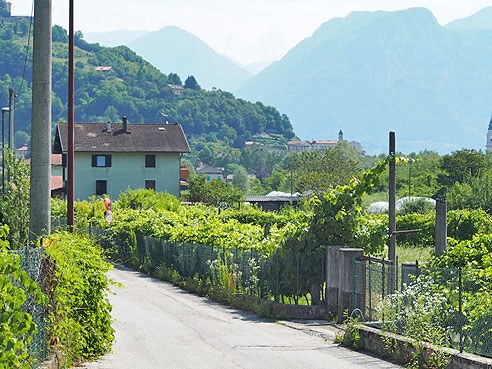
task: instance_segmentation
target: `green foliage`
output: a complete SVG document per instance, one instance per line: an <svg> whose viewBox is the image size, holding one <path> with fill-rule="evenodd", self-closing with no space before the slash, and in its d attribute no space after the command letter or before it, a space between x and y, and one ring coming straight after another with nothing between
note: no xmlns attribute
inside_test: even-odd
<svg viewBox="0 0 492 369"><path fill-rule="evenodd" d="M186 80L185 81L184 87L185 89L200 90L201 88L199 84L197 82L194 76L188 76Z"/></svg>
<svg viewBox="0 0 492 369"><path fill-rule="evenodd" d="M446 195L450 209L484 209L487 213L492 214L492 172L487 172L474 177L469 178L467 182L463 183L456 182L447 192Z"/></svg>
<svg viewBox="0 0 492 369"><path fill-rule="evenodd" d="M290 158L288 166L289 171L292 176L294 189L299 192L303 193L311 191L318 195L339 185L345 185L359 173L359 163L344 152L341 145L333 148L329 148L323 151L307 151L299 153L294 153Z"/></svg>
<svg viewBox="0 0 492 369"><path fill-rule="evenodd" d="M249 188L247 173L245 168L239 165L235 164L231 164L227 169L234 177L232 181L232 185L240 189L243 193L247 193Z"/></svg>
<svg viewBox="0 0 492 369"><path fill-rule="evenodd" d="M431 212L423 214L413 213L397 216L396 220L397 224L397 229L404 230L423 229L421 232L398 235L397 240L397 244L404 247L421 247L425 248L434 247L435 227L435 212ZM492 221L489 215L482 210L453 210L448 212L448 236L454 238L459 241L466 240L471 240L476 234L485 233L492 233Z"/></svg>
<svg viewBox="0 0 492 369"><path fill-rule="evenodd" d="M306 242L316 247L323 245L338 245L354 247L364 247L365 251L369 253L375 253L382 252L384 241L384 237L378 240L378 242L366 243L368 240L364 238L366 228L371 222L375 222L382 226L382 223L378 217L365 217L361 206L362 202L362 196L366 193L370 193L373 187L377 185L380 176L390 159L388 158L379 162L372 170L364 172L360 180L352 180L349 185L337 187L319 197L315 197L310 200L310 204L314 214L305 239ZM378 235L376 238L382 237L382 235Z"/></svg>
<svg viewBox="0 0 492 369"><path fill-rule="evenodd" d="M188 201L194 202L198 202L224 208L234 207L244 201L242 190L234 186L219 179L215 179L209 182L208 183L205 176L195 177L190 175L189 180L189 185L187 197Z"/></svg>
<svg viewBox="0 0 492 369"><path fill-rule="evenodd" d="M441 157L440 162L440 167L443 172L439 177L440 183L445 186L451 186L457 182L459 183L463 183L471 177L475 177L482 173L487 168L487 163L484 154L473 149L472 150L466 149L462 149Z"/></svg>
<svg viewBox="0 0 492 369"><path fill-rule="evenodd" d="M77 81L75 95L75 120L80 121L114 121L125 114L130 122L164 122L163 113L167 114L169 122L181 122L187 136L200 136L206 134L214 134L228 146L233 145L240 148L253 135L264 132L275 133L286 138L294 137L291 124L275 108L235 98L231 93L223 91L210 91L200 90L199 85L190 76L186 91L180 96L176 96L166 88L167 84L183 84L175 73L163 74L128 48L123 46L108 48L86 42L81 32L75 32L75 77ZM23 45L27 45L27 33L14 35L11 39L11 29L6 27L0 38L0 88L0 98L8 102L8 87L19 86L22 78L25 52ZM53 26L53 122L66 120L68 99L66 86L68 73L67 56L67 32L59 26ZM28 132L31 118L31 83L26 82L16 101L16 121L20 123L17 129ZM27 78L32 74L32 60L28 60L26 71ZM94 70L98 66L112 66L111 71L105 72ZM12 20L12 24L24 25L21 21Z"/></svg>
<svg viewBox="0 0 492 369"><path fill-rule="evenodd" d="M170 73L168 76L168 82L169 84L178 85L182 85L182 82L179 76L175 73Z"/></svg>
<svg viewBox="0 0 492 369"><path fill-rule="evenodd" d="M68 43L69 40L67 32L64 28L58 25L54 25L52 29L52 42Z"/></svg>
<svg viewBox="0 0 492 369"><path fill-rule="evenodd" d="M422 232L403 234L397 236L397 244L404 247L417 247L421 248L430 247L434 247L435 227L435 213L433 212L423 214L415 213L411 213L404 215L400 215L396 217L397 230L411 230L422 229Z"/></svg>
<svg viewBox="0 0 492 369"><path fill-rule="evenodd" d="M9 225L10 232L7 237L11 248L15 250L24 247L28 238L29 216L29 208L30 168L24 158L15 153L6 152L5 160L6 164L5 183L5 195L0 198L0 210L3 224ZM7 175L9 172L12 179L10 183Z"/></svg>
<svg viewBox="0 0 492 369"><path fill-rule="evenodd" d="M144 208L142 209L152 208L158 210L162 210L176 212L180 209L180 201L170 194L157 192L152 189L135 189L137 190L128 189L119 195L116 207L123 209L137 209Z"/></svg>
<svg viewBox="0 0 492 369"><path fill-rule="evenodd" d="M30 137L26 132L22 131L16 131L14 137L14 146L17 148L27 145L30 143Z"/></svg>
<svg viewBox="0 0 492 369"><path fill-rule="evenodd" d="M401 216L402 215L413 213L417 213L422 214L428 213L434 211L435 207L431 202L427 201L423 198L422 198L411 201L407 201L404 203L402 205L398 212Z"/></svg>
<svg viewBox="0 0 492 369"><path fill-rule="evenodd" d="M37 328L30 314L23 312L22 306L26 300L26 296L32 296L37 303L43 303L45 298L40 289L28 276L20 267L20 257L13 253L8 252L8 241L5 240L9 231L7 226L1 226L0 231L0 342L0 369L19 368L30 368L32 360L28 347Z"/></svg>
<svg viewBox="0 0 492 369"><path fill-rule="evenodd" d="M61 350L69 365L85 359L93 359L108 352L114 339L114 331L111 325L111 318L110 314L112 307L106 297L109 285L112 281L105 274L111 269L111 265L104 261L101 250L86 236L67 233L58 233L51 236L46 246L46 252L56 265L56 272L55 277L56 283L53 293L53 303L56 308L50 315L52 334L56 339L56 346Z"/></svg>
<svg viewBox="0 0 492 369"><path fill-rule="evenodd" d="M405 357L407 366L416 369L423 367L446 368L448 358L442 349L430 350L426 347L425 341L439 347L446 343L447 337L451 333L446 320L455 313L449 305L445 289L440 287L427 276L421 276L414 282L401 291L397 291L393 294L386 296L378 308L379 315L384 317L382 328L386 332L402 334L415 340L413 355ZM394 356L396 348L392 343L391 337L386 337L386 344L389 355Z"/></svg>

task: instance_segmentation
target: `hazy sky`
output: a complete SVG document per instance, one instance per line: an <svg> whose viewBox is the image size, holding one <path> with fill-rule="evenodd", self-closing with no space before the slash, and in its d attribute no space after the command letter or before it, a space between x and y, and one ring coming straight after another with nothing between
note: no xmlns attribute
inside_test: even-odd
<svg viewBox="0 0 492 369"><path fill-rule="evenodd" d="M452 20L468 16L485 7L492 5L492 0L351 0L101 0L75 0L75 28L84 32L97 32L124 29L153 31L169 25L175 25L192 33L203 40L218 52L228 55L243 63L279 59L291 48L303 39L310 36L322 23L334 17L342 17L355 10L396 10L419 6L430 9L442 25ZM53 22L67 28L68 20L68 0L53 0ZM12 2L12 14L17 15L26 15L31 13L31 0L7 0Z"/></svg>

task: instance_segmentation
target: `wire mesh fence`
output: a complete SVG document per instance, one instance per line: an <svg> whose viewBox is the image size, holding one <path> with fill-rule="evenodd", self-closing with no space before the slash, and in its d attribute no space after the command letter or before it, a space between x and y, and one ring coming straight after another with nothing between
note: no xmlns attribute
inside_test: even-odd
<svg viewBox="0 0 492 369"><path fill-rule="evenodd" d="M396 266L380 262L354 260L354 296L364 296L354 300L354 305L362 314L364 320L380 326L384 330L439 344L488 357L492 357L492 272L468 268L438 268L412 263Z"/></svg>
<svg viewBox="0 0 492 369"><path fill-rule="evenodd" d="M36 302L34 296L27 294L25 302L22 307L22 311L31 315L33 322L36 324L37 330L32 336L32 340L28 346L28 348L34 361L31 363L31 367L35 367L47 357L49 353L49 341L47 320L48 312L48 307L40 304ZM28 275L41 289L46 294L52 281L51 275L52 269L49 259L44 257L44 252L42 248L24 248L13 252L20 257L20 263L21 267ZM20 281L13 281L20 288L22 288Z"/></svg>
<svg viewBox="0 0 492 369"><path fill-rule="evenodd" d="M207 245L167 241L142 235L132 236L125 234L113 234L107 230L91 227L90 233L100 238L103 247L116 251L117 256L124 261L135 260L145 270L153 270L159 267L165 267L176 271L182 276L188 278L196 277L213 284L218 283L222 273L227 273L233 280L237 292L268 300L286 304L307 305L325 305L325 251L321 250L315 255L306 255L301 252L293 252L286 254L279 250L267 254L261 250L220 247Z"/></svg>

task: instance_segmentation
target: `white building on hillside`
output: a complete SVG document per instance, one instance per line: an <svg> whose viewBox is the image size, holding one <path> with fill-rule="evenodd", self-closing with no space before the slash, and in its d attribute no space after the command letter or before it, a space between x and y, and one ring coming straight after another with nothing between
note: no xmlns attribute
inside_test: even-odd
<svg viewBox="0 0 492 369"><path fill-rule="evenodd" d="M289 141L287 144L289 152L317 151L321 151L334 146L340 141L344 141L343 137L343 133L340 129L338 140L317 140L295 141ZM362 155L365 155L366 153L361 144L355 141L347 142L357 151Z"/></svg>

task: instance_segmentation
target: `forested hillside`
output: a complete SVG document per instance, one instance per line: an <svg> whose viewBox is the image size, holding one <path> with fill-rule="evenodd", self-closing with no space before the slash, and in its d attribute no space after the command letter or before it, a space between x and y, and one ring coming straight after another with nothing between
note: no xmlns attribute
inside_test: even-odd
<svg viewBox="0 0 492 369"><path fill-rule="evenodd" d="M109 48L87 43L80 32L75 36L75 117L76 121L118 121L125 114L132 123L153 122L165 122L166 116L169 122L181 122L188 138L208 133L232 146L240 147L255 134L266 132L279 135L284 139L292 137L293 133L288 117L280 114L277 110L259 103L252 103L236 98L230 93L218 90L208 91L202 90L194 77L184 81L176 74L165 75L125 46ZM32 49L27 58L24 81L22 82L29 24L28 18L14 21L8 18L0 18L0 100L4 105L8 103L8 88L13 87L17 93L15 117L16 130L29 132L31 116L31 89ZM67 113L68 39L66 30L56 25L53 29L53 122L66 120ZM167 84L184 84L185 90L182 95L176 96L166 88ZM111 67L109 71L95 70L99 66Z"/></svg>

